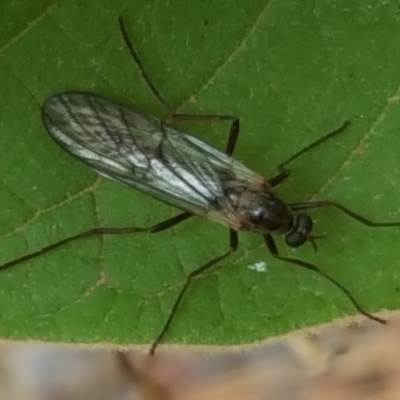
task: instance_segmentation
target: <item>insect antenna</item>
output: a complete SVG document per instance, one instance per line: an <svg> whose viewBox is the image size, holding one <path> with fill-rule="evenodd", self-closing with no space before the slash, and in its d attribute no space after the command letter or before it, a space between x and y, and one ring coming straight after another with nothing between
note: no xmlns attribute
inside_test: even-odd
<svg viewBox="0 0 400 400"><path fill-rule="evenodd" d="M317 243L316 245L316 240L325 238L328 235L324 234L316 235L310 234L308 237L308 242L309 240L314 250L314 252L317 252L318 248Z"/></svg>

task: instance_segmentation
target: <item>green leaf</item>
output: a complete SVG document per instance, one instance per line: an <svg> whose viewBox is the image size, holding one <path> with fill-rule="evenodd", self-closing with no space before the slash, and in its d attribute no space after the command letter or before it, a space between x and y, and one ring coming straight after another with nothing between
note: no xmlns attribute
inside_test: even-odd
<svg viewBox="0 0 400 400"><path fill-rule="evenodd" d="M400 12L397 1L340 2L239 0L234 3L216 0L153 2L138 0L127 6L124 1L35 1L21 0L0 6L0 205L0 262L7 261L94 226L148 226L176 214L176 210L135 191L97 177L92 171L66 154L50 140L40 120L40 106L49 95L69 90L89 91L127 103L136 104L163 118L167 113L148 90L121 39L115 17L123 15L132 40L154 82L174 109L180 112L233 114L241 117L241 132L235 156L269 179L276 174L276 165L304 146L351 118L351 126L340 136L292 163L292 175L276 192L290 203L314 198L333 199L374 220L400 221L399 101L400 71ZM2 338L79 342L148 343L155 339L187 273L226 250L229 239L225 228L204 220L194 219L161 234L97 238L72 244L0 274L0 334ZM236 255L193 282L165 340L170 343L225 344L249 342L296 328L317 324L356 312L343 294L321 277L271 258L260 236L246 233L240 235L240 248ZM278 239L282 255L297 257L317 265L343 283L369 312L397 308L400 303L400 229L369 229L335 210L313 212L316 234L328 233L315 255L309 245L291 251ZM229 125L190 123L181 126L203 139L223 149ZM268 264L265 273L259 273L247 268L260 260Z"/></svg>

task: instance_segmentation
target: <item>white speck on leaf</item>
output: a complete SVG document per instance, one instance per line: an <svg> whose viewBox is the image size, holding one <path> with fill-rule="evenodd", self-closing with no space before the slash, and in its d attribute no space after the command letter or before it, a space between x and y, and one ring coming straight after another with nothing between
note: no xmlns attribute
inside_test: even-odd
<svg viewBox="0 0 400 400"><path fill-rule="evenodd" d="M265 272L267 268L267 266L266 262L262 262L264 261L260 262L257 262L253 264L248 266L249 269L258 272Z"/></svg>

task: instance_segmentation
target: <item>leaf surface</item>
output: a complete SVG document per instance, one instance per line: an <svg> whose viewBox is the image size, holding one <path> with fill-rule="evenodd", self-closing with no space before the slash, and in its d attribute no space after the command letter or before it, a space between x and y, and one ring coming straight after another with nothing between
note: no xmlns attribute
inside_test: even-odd
<svg viewBox="0 0 400 400"><path fill-rule="evenodd" d="M292 177L276 190L288 203L318 198L335 200L374 220L400 221L400 134L399 92L400 82L400 13L397 2L341 2L237 0L236 7L219 0L152 2L138 0L128 6L119 0L79 1L17 1L0 6L0 190L0 262L7 261L93 226L148 226L176 214L175 210L140 193L102 179L58 148L48 137L40 120L40 106L48 96L68 90L90 91L123 102L135 104L163 118L168 114L148 90L121 39L115 17L123 15L132 41L156 86L176 112L233 114L241 118L241 132L235 156L268 178L276 175L276 165L307 144L350 119L352 124L341 136L302 157L292 164ZM224 252L229 242L226 229L204 220L192 219L169 231L154 235L97 238L70 245L0 274L0 336L4 338L78 342L150 343L159 331L187 273L212 258ZM343 294L326 281L313 274L272 259L258 235L242 233L239 252L194 282L165 340L176 343L229 344L254 341L295 328L317 324L356 312ZM310 246L291 251L278 239L282 254L315 263L344 284L369 312L397 308L400 301L400 229L370 229L332 209L313 212L316 234L328 233L315 255ZM227 124L187 123L180 126L223 149L229 128ZM267 263L264 274L248 268L258 262Z"/></svg>

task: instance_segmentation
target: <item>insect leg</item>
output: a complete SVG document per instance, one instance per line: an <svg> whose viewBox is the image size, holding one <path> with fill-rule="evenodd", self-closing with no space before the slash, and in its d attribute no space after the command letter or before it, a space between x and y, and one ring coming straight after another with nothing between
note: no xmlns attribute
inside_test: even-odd
<svg viewBox="0 0 400 400"><path fill-rule="evenodd" d="M290 175L290 171L287 167L288 163L289 164L300 156L329 139L341 133L347 128L351 121L346 120L342 125L342 126L335 130L325 135L319 139L312 143L306 146L284 161L278 165L278 169L279 173L277 176L272 178L269 182L271 186L275 186L280 183L284 180Z"/></svg>
<svg viewBox="0 0 400 400"><path fill-rule="evenodd" d="M350 217L369 227L385 227L400 226L400 222L377 222L371 221L365 218L342 205L336 202L327 200L321 201L312 201L300 203L296 203L289 205L289 206L292 211L296 211L313 209L325 207L334 207L340 210Z"/></svg>
<svg viewBox="0 0 400 400"><path fill-rule="evenodd" d="M158 345L162 340L169 328L175 314L178 308L185 293L189 287L191 283L194 278L213 266L227 257L236 251L238 247L238 235L236 231L230 229L229 242L229 250L224 254L214 258L195 270L188 274L186 277L182 287L169 313L168 317L161 330L154 342L153 342L149 351L150 355L154 355L155 350Z"/></svg>
<svg viewBox="0 0 400 400"><path fill-rule="evenodd" d="M226 148L226 152L228 155L232 155L239 133L239 119L236 117L228 115L200 115L178 114L174 114L171 106L167 102L155 86L145 68L131 42L127 33L123 19L119 16L118 20L120 31L123 39L129 51L137 66L142 77L155 97L159 100L172 115L171 119L174 120L213 121L218 121L231 120L232 122L229 138Z"/></svg>
<svg viewBox="0 0 400 400"><path fill-rule="evenodd" d="M277 166L280 170L296 159L303 154L316 147L324 142L329 139L339 134L345 130L351 122L347 119L342 125L342 126L335 130L325 135L319 139L312 143L306 146L283 162Z"/></svg>
<svg viewBox="0 0 400 400"><path fill-rule="evenodd" d="M209 122L220 121L232 121L231 124L228 140L225 151L227 155L232 155L234 151L237 141L239 135L240 127L240 123L239 118L229 115L210 115L206 114L202 115L182 114L173 114L170 119L172 120L191 121L205 121Z"/></svg>
<svg viewBox="0 0 400 400"><path fill-rule="evenodd" d="M386 324L386 321L367 312L356 300L351 293L351 292L335 279L326 273L318 267L314 265L298 259L286 257L281 256L273 239L271 235L264 235L264 239L267 247L270 252L274 258L287 262L312 271L328 280L329 281L344 293L359 313L365 316L370 319L383 324Z"/></svg>
<svg viewBox="0 0 400 400"><path fill-rule="evenodd" d="M133 355L133 351L127 350L117 350L115 354L115 358L120 371L122 374L123 378L127 380L127 383L131 385L131 390L136 394L135 398L146 399L169 399L170 397L169 393L167 393L167 389L160 383L156 382L156 379L152 379L153 363L153 358L148 358L141 360L137 359L136 355Z"/></svg>
<svg viewBox="0 0 400 400"><path fill-rule="evenodd" d="M0 265L0 271L5 270L19 264L35 258L71 242L90 237L100 235L132 234L135 233L146 232L155 233L170 228L191 217L192 214L185 212L152 226L148 228L132 227L114 228L116 227L97 227L79 233L44 247L36 251L17 258Z"/></svg>
<svg viewBox="0 0 400 400"><path fill-rule="evenodd" d="M130 40L126 30L124 22L122 17L118 17L118 22L121 34L124 41L129 51L137 66L142 77L148 86L151 91L154 95L166 109L172 113L172 108L167 102L155 86L150 77L146 71L139 57Z"/></svg>
<svg viewBox="0 0 400 400"><path fill-rule="evenodd" d="M283 181L288 177L290 176L290 169L283 167L281 168L279 165L280 172L274 177L268 180L268 184L269 183L271 187L273 187L279 184Z"/></svg>

